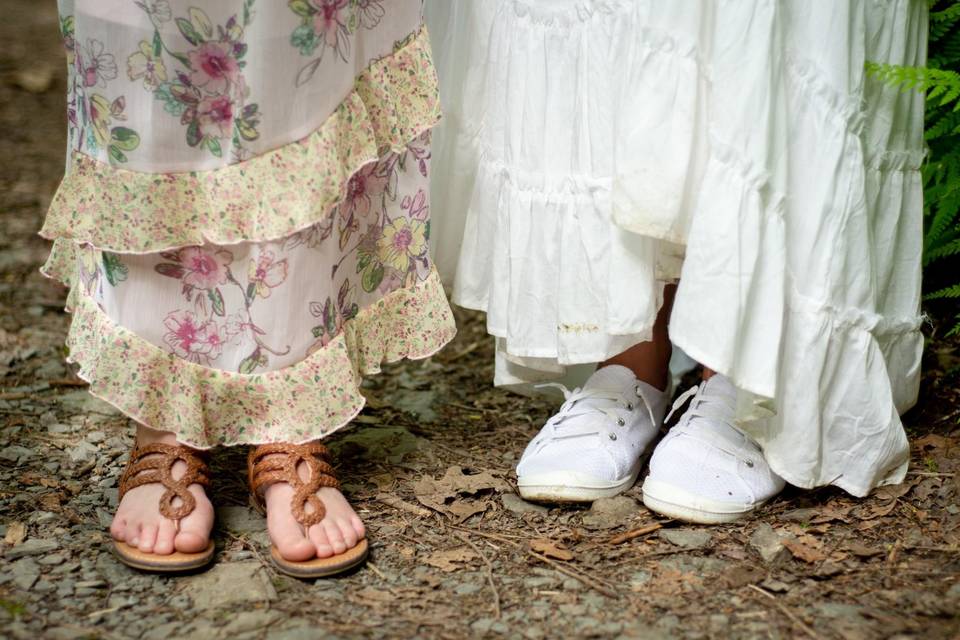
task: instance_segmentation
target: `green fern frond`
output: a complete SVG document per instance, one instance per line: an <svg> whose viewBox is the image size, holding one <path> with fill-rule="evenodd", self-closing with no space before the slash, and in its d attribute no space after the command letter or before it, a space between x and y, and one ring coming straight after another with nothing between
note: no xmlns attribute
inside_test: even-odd
<svg viewBox="0 0 960 640"><path fill-rule="evenodd" d="M953 299L960 298L960 283L946 287L934 292L926 294L924 297L925 300L946 299Z"/></svg>

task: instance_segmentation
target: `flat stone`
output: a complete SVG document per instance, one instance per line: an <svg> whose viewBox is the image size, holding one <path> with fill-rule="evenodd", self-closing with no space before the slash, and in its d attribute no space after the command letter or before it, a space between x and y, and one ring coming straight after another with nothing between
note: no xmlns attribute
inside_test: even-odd
<svg viewBox="0 0 960 640"><path fill-rule="evenodd" d="M820 513L817 509L811 508L799 508L784 512L777 517L781 520L795 522L808 522Z"/></svg>
<svg viewBox="0 0 960 640"><path fill-rule="evenodd" d="M40 576L40 566L31 558L23 558L11 564L9 569L12 580L15 586L24 591L30 590L38 580Z"/></svg>
<svg viewBox="0 0 960 640"><path fill-rule="evenodd" d="M59 548L59 543L53 539L41 539L36 538L27 540L16 546L7 549L4 553L4 558L8 560L13 560L24 557L48 553L53 551Z"/></svg>
<svg viewBox="0 0 960 640"><path fill-rule="evenodd" d="M504 508L511 512L519 514L530 513L546 514L549 510L547 507L531 503L524 500L517 495L512 493L506 493L501 496L501 500Z"/></svg>
<svg viewBox="0 0 960 640"><path fill-rule="evenodd" d="M271 625L284 616L281 612L270 610L254 610L252 611L243 611L231 616L230 621L221 629L220 633L221 637L228 638L232 638L242 633L261 630Z"/></svg>
<svg viewBox="0 0 960 640"><path fill-rule="evenodd" d="M582 517L582 522L585 527L593 529L609 529L628 524L641 509L640 505L634 500L626 496L618 496L610 498L602 498L594 501L590 510Z"/></svg>
<svg viewBox="0 0 960 640"><path fill-rule="evenodd" d="M87 415L94 413L109 416L119 415L119 411L109 404L91 395L85 390L81 389L75 391L64 393L57 398L58 405L61 409L70 414L80 414Z"/></svg>
<svg viewBox="0 0 960 640"><path fill-rule="evenodd" d="M709 543L712 537L710 533L704 529L684 528L678 529L662 529L658 531L658 536L676 546L688 549L700 549L706 547Z"/></svg>
<svg viewBox="0 0 960 640"><path fill-rule="evenodd" d="M54 566L59 565L66 561L66 556L57 553L46 555L41 557L37 562L41 565L50 566Z"/></svg>
<svg viewBox="0 0 960 640"><path fill-rule="evenodd" d="M71 461L75 463L82 463L90 461L99 454L99 449L94 445L86 441L81 441L69 448L68 455Z"/></svg>
<svg viewBox="0 0 960 640"><path fill-rule="evenodd" d="M215 565L203 574L182 578L183 586L181 593L190 597L196 609L217 609L238 604L248 604L258 602L268 602L276 597L276 592L261 564L255 561Z"/></svg>
<svg viewBox="0 0 960 640"><path fill-rule="evenodd" d="M0 450L0 459L16 464L27 461L35 456L36 452L32 449L16 445L12 445Z"/></svg>
<svg viewBox="0 0 960 640"><path fill-rule="evenodd" d="M790 556L790 552L785 547L783 543L784 538L779 534L767 523L763 523L757 527L750 539L750 543L758 552L766 563L771 563L783 560Z"/></svg>

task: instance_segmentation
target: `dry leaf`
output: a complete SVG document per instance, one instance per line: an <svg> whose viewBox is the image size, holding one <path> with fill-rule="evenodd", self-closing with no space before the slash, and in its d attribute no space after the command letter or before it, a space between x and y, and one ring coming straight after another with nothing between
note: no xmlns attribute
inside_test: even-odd
<svg viewBox="0 0 960 640"><path fill-rule="evenodd" d="M898 500L893 500L885 505L869 504L860 509L857 515L861 520L872 520L889 515L898 505Z"/></svg>
<svg viewBox="0 0 960 640"><path fill-rule="evenodd" d="M932 448L930 449L948 448L951 444L950 439L944 436L933 434L928 434L926 436L913 440L913 445L919 449Z"/></svg>
<svg viewBox="0 0 960 640"><path fill-rule="evenodd" d="M826 555L812 546L798 540L785 539L781 541L794 557L809 563L813 563L823 561L826 557Z"/></svg>
<svg viewBox="0 0 960 640"><path fill-rule="evenodd" d="M567 549L560 543L555 542L545 538L536 538L529 541L530 547L534 552L540 553L548 557L560 560L567 561L573 560L574 554Z"/></svg>
<svg viewBox="0 0 960 640"><path fill-rule="evenodd" d="M879 499L884 501L898 498L904 496L915 486L916 481L912 482L908 481L897 485L889 485L881 487L874 492L874 496Z"/></svg>
<svg viewBox="0 0 960 640"><path fill-rule="evenodd" d="M843 546L844 550L849 552L858 557L865 558L883 554L883 550L875 548L856 542L851 542Z"/></svg>
<svg viewBox="0 0 960 640"><path fill-rule="evenodd" d="M446 471L443 477L437 480L427 477L417 481L412 485L417 498L422 504L440 511L446 511L448 501L460 495L473 495L481 491L493 489L503 491L510 489L506 482L492 475L488 470L475 474L465 474L460 466L451 466Z"/></svg>
<svg viewBox="0 0 960 640"><path fill-rule="evenodd" d="M447 506L447 511L457 517L457 522L461 523L474 515L485 512L490 505L489 501L471 501L459 499Z"/></svg>
<svg viewBox="0 0 960 640"><path fill-rule="evenodd" d="M7 545L15 546L23 542L26 537L26 526L23 522L15 521L8 525L4 540Z"/></svg>
<svg viewBox="0 0 960 640"><path fill-rule="evenodd" d="M424 562L445 572L451 572L462 568L462 563L467 563L480 557L472 549L466 546L462 546L450 549L435 551L425 558Z"/></svg>

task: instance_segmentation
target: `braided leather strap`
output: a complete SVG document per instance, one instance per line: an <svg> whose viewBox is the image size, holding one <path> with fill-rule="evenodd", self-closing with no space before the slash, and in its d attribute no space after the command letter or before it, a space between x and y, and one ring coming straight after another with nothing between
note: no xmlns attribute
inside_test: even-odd
<svg viewBox="0 0 960 640"><path fill-rule="evenodd" d="M291 500L291 512L297 522L306 527L320 523L325 515L325 505L316 493L321 487L330 487L339 489L340 485L331 462L331 456L326 447L319 443L311 443L299 445L286 443L261 445L252 449L248 457L248 478L251 492L263 507L263 493L269 485L278 482L289 483L295 492ZM309 473L306 480L301 479L297 469L301 463L306 465ZM308 513L305 508L308 503L313 510Z"/></svg>
<svg viewBox="0 0 960 640"><path fill-rule="evenodd" d="M120 499L130 490L146 484L161 483L166 490L160 499L159 508L161 515L172 520L179 520L189 515L196 508L196 500L187 488L192 484L198 484L206 488L210 484L208 467L199 452L184 446L156 443L147 445L134 447L126 467L119 481L119 495ZM173 467L179 461L186 465L186 472L179 478L173 478ZM179 506L174 506L174 500L179 498L181 502Z"/></svg>

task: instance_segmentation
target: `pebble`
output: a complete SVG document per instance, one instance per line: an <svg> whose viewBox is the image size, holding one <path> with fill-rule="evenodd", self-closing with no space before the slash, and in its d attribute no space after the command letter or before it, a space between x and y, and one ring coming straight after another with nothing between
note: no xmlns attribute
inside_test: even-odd
<svg viewBox="0 0 960 640"><path fill-rule="evenodd" d="M785 559L790 556L790 552L783 546L783 539L767 522L759 525L750 538L750 543L758 552L765 562L771 563Z"/></svg>
<svg viewBox="0 0 960 640"><path fill-rule="evenodd" d="M9 569L9 573L15 586L25 591L30 590L38 580L40 576L40 566L31 558L23 558L11 564Z"/></svg>
<svg viewBox="0 0 960 640"><path fill-rule="evenodd" d="M59 544L56 540L35 538L25 541L18 545L8 549L4 553L4 558L8 560L13 560L24 557L29 556L47 553L58 549Z"/></svg>
<svg viewBox="0 0 960 640"><path fill-rule="evenodd" d="M602 498L594 501L590 509L582 518L582 522L585 527L593 529L607 529L627 525L641 509L640 505L630 497L624 496L618 496L610 498Z"/></svg>
<svg viewBox="0 0 960 640"><path fill-rule="evenodd" d="M528 513L546 514L549 510L547 507L531 503L524 500L514 493L504 493L501 498L504 508L511 512L519 514Z"/></svg>
<svg viewBox="0 0 960 640"><path fill-rule="evenodd" d="M710 533L704 529L684 528L679 529L662 529L658 532L658 536L674 545L687 549L700 549L706 547L709 543L712 537Z"/></svg>
<svg viewBox="0 0 960 640"><path fill-rule="evenodd" d="M248 604L256 602L266 602L276 598L276 592L259 561L245 561L226 564L217 564L203 574L182 578L183 586L182 593L190 597L197 609L218 609L237 604Z"/></svg>
<svg viewBox="0 0 960 640"><path fill-rule="evenodd" d="M19 464L25 462L36 455L36 452L32 449L16 445L12 445L0 450L0 459L2 459L15 464Z"/></svg>
<svg viewBox="0 0 960 640"><path fill-rule="evenodd" d="M107 435L102 431L98 431L94 430L87 433L85 439L89 442L93 444L98 444L104 441Z"/></svg>
<svg viewBox="0 0 960 640"><path fill-rule="evenodd" d="M64 555L57 553L43 556L37 561L41 565L50 566L54 566L59 565L66 561L66 557Z"/></svg>

